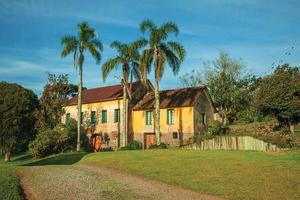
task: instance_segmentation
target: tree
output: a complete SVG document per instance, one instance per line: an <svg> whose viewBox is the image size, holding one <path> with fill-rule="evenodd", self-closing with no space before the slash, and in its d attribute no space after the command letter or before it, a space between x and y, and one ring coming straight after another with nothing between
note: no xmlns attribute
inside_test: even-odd
<svg viewBox="0 0 300 200"><path fill-rule="evenodd" d="M155 126L156 144L159 145L160 143L160 107L159 86L159 82L162 78L166 62L172 70L175 75L179 72L180 66L184 59L185 55L185 50L183 46L179 43L175 41L167 41L169 35L172 34L178 35L179 30L176 24L168 22L159 27L150 20L144 20L140 25L140 29L142 33L148 32L149 36L148 43L148 47L143 53L142 58L147 58L143 60L146 62L153 62L154 69L155 83L154 87L155 99Z"/></svg>
<svg viewBox="0 0 300 200"><path fill-rule="evenodd" d="M281 123L289 127L291 133L294 133L294 124L300 121L300 74L299 67L292 67L288 64L284 64L277 67L274 73L264 78L263 79L260 85L258 93L258 105L261 111L265 114L270 114L276 117L279 121Z"/></svg>
<svg viewBox="0 0 300 200"><path fill-rule="evenodd" d="M211 63L206 63L206 73L205 71L206 84L207 84L214 101L214 102L219 109L221 117L222 117L223 125L227 124L228 115L232 113L234 108L236 98L238 95L239 89L237 86L237 82L240 78L241 74L242 65L239 61L231 59L228 54L224 52L220 52L220 57Z"/></svg>
<svg viewBox="0 0 300 200"><path fill-rule="evenodd" d="M123 122L122 141L122 147L127 146L128 128L128 96L131 100L131 92L129 88L128 80L129 76L134 76L139 80L141 76L139 68L139 60L140 58L139 49L146 45L147 41L143 39L127 44L124 44L118 41L112 42L110 47L116 49L118 53L115 58L112 58L102 65L102 76L105 82L108 75L112 70L117 69L121 64L122 68L122 79L121 83L123 87L123 105L122 118Z"/></svg>
<svg viewBox="0 0 300 200"><path fill-rule="evenodd" d="M32 91L25 88L17 84L13 84L5 82L0 82L0 143L0 147L1 151L5 154L5 161L10 161L11 154L21 145L27 145L30 139L34 139L33 138L35 134L34 127L35 120L34 115L34 111L37 107L38 103L38 98Z"/></svg>
<svg viewBox="0 0 300 200"><path fill-rule="evenodd" d="M195 87L200 86L204 84L202 75L200 71L193 70L189 73L186 73L182 76L180 78L181 85L184 87Z"/></svg>
<svg viewBox="0 0 300 200"><path fill-rule="evenodd" d="M36 128L39 129L49 128L52 129L61 121L61 117L64 113L63 106L65 106L72 95L74 89L74 85L68 83L68 74L63 74L57 75L48 73L48 81L45 86L42 94L39 100L39 109L36 110L35 115L37 120L36 124Z"/></svg>
<svg viewBox="0 0 300 200"><path fill-rule="evenodd" d="M103 49L103 46L101 42L98 38L97 32L89 26L87 22L83 22L78 25L78 35L77 37L69 35L63 36L61 40L61 44L63 45L63 49L61 55L63 58L69 55L69 54L73 54L74 67L77 69L79 66L78 87L78 93L77 116L77 131L78 129L77 138L77 151L80 151L80 144L81 126L80 121L81 123L82 100L82 87L83 83L82 78L82 71L83 65L85 58L84 54L86 50L89 51L92 56L96 61L97 64L100 63L101 57L101 53Z"/></svg>

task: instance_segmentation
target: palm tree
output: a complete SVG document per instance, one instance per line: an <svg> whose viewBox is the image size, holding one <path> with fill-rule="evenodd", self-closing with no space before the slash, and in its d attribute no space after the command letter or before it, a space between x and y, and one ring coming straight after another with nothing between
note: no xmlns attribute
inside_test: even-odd
<svg viewBox="0 0 300 200"><path fill-rule="evenodd" d="M103 46L101 42L98 38L97 32L89 26L87 22L83 22L78 25L78 35L77 37L69 35L62 36L61 42L63 49L61 55L63 58L69 55L69 54L73 54L74 67L77 69L79 64L78 89L78 93L77 116L77 148L76 146L77 151L80 151L80 146L81 124L82 98L82 88L83 84L82 77L82 69L85 58L84 53L87 49L95 60L98 65L101 59L101 53L103 49Z"/></svg>
<svg viewBox="0 0 300 200"><path fill-rule="evenodd" d="M139 63L140 56L139 49L146 45L147 41L145 39L141 39L134 42L128 44L124 44L118 41L113 41L110 46L117 50L118 54L113 58L109 59L106 63L103 64L102 69L102 75L104 82L111 71L118 68L118 66L122 65L122 81L121 81L123 89L123 100L122 121L123 125L122 136L122 146L126 146L127 142L128 120L128 96L131 100L131 91L128 86L129 86L128 82L129 76L135 76L136 79L140 79L141 76L139 68L140 68Z"/></svg>
<svg viewBox="0 0 300 200"><path fill-rule="evenodd" d="M159 86L159 82L163 75L166 61L168 65L172 70L175 76L179 72L180 66L185 56L185 50L183 46L179 43L175 41L167 41L169 34L175 34L176 37L179 32L177 25L171 22L168 22L159 27L152 22L154 21L148 20L144 20L140 25L140 31L143 33L147 32L149 34L148 45L149 48L143 52L148 56L145 57L151 57L154 59L145 59L151 62L153 61L154 68L155 82L154 90L155 96L155 126L156 144L159 145L160 143L160 107Z"/></svg>

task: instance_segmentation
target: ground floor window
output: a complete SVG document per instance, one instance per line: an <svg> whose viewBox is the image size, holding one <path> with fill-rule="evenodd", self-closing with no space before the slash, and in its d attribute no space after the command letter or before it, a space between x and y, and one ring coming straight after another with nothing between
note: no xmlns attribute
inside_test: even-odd
<svg viewBox="0 0 300 200"><path fill-rule="evenodd" d="M96 122L96 111L91 111L91 117L90 121L91 119L91 124L95 124Z"/></svg>
<svg viewBox="0 0 300 200"><path fill-rule="evenodd" d="M120 122L120 109L115 109L114 112L114 122L116 123Z"/></svg>
<svg viewBox="0 0 300 200"><path fill-rule="evenodd" d="M178 139L178 132L173 132L173 139Z"/></svg>

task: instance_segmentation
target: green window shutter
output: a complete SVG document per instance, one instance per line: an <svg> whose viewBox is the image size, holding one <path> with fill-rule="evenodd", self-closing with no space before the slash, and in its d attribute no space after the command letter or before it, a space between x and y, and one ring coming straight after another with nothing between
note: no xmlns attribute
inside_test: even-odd
<svg viewBox="0 0 300 200"><path fill-rule="evenodd" d="M146 125L152 125L153 112L151 111L146 111Z"/></svg>
<svg viewBox="0 0 300 200"><path fill-rule="evenodd" d="M120 122L120 109L115 109L114 116L114 121L115 123Z"/></svg>
<svg viewBox="0 0 300 200"><path fill-rule="evenodd" d="M70 113L67 113L66 116L66 120L65 124L68 125L69 125L70 121Z"/></svg>
<svg viewBox="0 0 300 200"><path fill-rule="evenodd" d="M102 118L101 122L103 123L107 123L107 110L102 110Z"/></svg>
<svg viewBox="0 0 300 200"><path fill-rule="evenodd" d="M167 124L174 124L174 109L168 109L167 112Z"/></svg>
<svg viewBox="0 0 300 200"><path fill-rule="evenodd" d="M96 123L96 111L91 111L91 123L94 124Z"/></svg>

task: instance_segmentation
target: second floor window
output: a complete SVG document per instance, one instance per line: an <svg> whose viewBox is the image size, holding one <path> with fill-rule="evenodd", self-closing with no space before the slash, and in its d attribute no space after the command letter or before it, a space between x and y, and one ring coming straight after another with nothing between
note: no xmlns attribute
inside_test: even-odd
<svg viewBox="0 0 300 200"><path fill-rule="evenodd" d="M120 122L120 109L115 109L114 112L114 122L116 123Z"/></svg>
<svg viewBox="0 0 300 200"><path fill-rule="evenodd" d="M170 124L174 124L174 109L167 109L167 124L172 125Z"/></svg>
<svg viewBox="0 0 300 200"><path fill-rule="evenodd" d="M152 125L153 117L153 112L151 111L146 111L146 125Z"/></svg>
<svg viewBox="0 0 300 200"><path fill-rule="evenodd" d="M91 117L90 121L91 119L91 124L95 124L96 122L96 111L91 111Z"/></svg>
<svg viewBox="0 0 300 200"><path fill-rule="evenodd" d="M107 110L102 110L101 119L101 123L107 123Z"/></svg>

